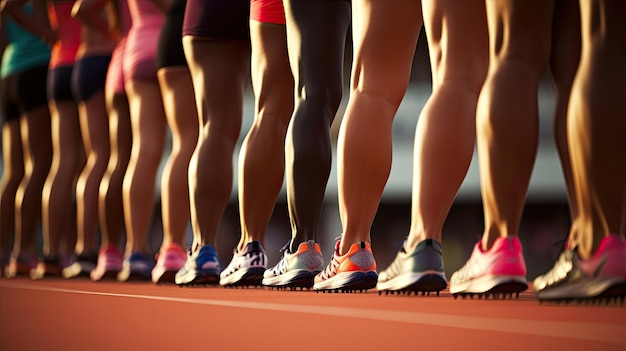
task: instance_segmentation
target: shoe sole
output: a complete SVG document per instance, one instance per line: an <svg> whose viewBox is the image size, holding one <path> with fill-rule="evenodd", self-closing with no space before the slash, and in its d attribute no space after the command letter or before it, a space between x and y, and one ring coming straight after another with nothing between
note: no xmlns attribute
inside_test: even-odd
<svg viewBox="0 0 626 351"><path fill-rule="evenodd" d="M520 292L526 290L528 286L525 276L511 275L486 275L462 283L454 284L450 283L450 294L481 294L493 292Z"/></svg>
<svg viewBox="0 0 626 351"><path fill-rule="evenodd" d="M204 271L197 271L193 273L189 272L185 275L194 277L188 281L184 277L177 280L175 277L175 283L179 286L194 286L215 285L219 285L219 272L216 270L208 270Z"/></svg>
<svg viewBox="0 0 626 351"><path fill-rule="evenodd" d="M300 288L300 290L305 288L309 289L313 287L314 283L314 277L321 272L319 271L314 271L301 270L294 272L289 272L277 277L263 279L263 285L267 286L271 288L282 289L290 289L292 290ZM281 279L279 278L284 278L287 274L286 280Z"/></svg>
<svg viewBox="0 0 626 351"><path fill-rule="evenodd" d="M540 291L536 293L538 299L540 303L547 302L566 303L593 304L613 302L619 301L623 303L626 293L626 280L622 279L607 279L600 282L590 281L587 285L582 282L577 286L581 289L577 291L570 289L553 289L546 291Z"/></svg>
<svg viewBox="0 0 626 351"><path fill-rule="evenodd" d="M317 292L334 292L336 293L341 292L345 293L362 292L375 288L377 284L378 276L375 271L363 272L358 271L356 272L345 272L345 274L339 273L334 277L313 285L313 289Z"/></svg>
<svg viewBox="0 0 626 351"><path fill-rule="evenodd" d="M469 297L472 298L476 295L479 299L483 298L487 299L491 297L491 298L496 299L510 299L514 296L519 299L519 294L524 291L528 289L528 284L524 282L520 281L510 281L506 282L503 282L484 292L463 292L451 293L455 300L460 296L463 298Z"/></svg>
<svg viewBox="0 0 626 351"><path fill-rule="evenodd" d="M238 274L235 281L229 282L227 279L224 283L220 279L220 285L227 287L257 286L262 286L263 275L266 269L265 267L254 267L250 268L242 274Z"/></svg>
<svg viewBox="0 0 626 351"><path fill-rule="evenodd" d="M393 288L393 284L377 284L377 290L379 290L379 296L383 293L387 294L396 292L401 293L422 293L422 295L430 294L431 292L435 292L439 296L440 291L444 290L447 286L448 282L442 274L423 274L421 277L412 283L401 288Z"/></svg>

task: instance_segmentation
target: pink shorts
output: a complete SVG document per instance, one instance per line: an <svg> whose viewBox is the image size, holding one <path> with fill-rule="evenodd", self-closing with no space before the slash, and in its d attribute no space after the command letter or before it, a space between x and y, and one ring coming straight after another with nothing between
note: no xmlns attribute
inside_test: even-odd
<svg viewBox="0 0 626 351"><path fill-rule="evenodd" d="M284 11L283 4L282 0L250 0L250 19L253 20L264 23L281 24L285 24L286 21Z"/></svg>
<svg viewBox="0 0 626 351"><path fill-rule="evenodd" d="M113 52L109 66L106 79L106 91L113 92L117 94L125 94L125 88L123 68L123 60L127 37L123 37L118 43Z"/></svg>

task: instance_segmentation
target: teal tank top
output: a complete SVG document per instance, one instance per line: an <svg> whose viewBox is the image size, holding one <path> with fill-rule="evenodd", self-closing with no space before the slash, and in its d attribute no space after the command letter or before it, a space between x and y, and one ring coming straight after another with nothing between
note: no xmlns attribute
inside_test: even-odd
<svg viewBox="0 0 626 351"><path fill-rule="evenodd" d="M8 44L5 49L0 70L0 77L5 77L12 74L43 65L47 66L50 59L50 47L38 37L20 26L8 17L3 22L6 29ZM30 4L26 4L24 7L26 13L30 15L32 11Z"/></svg>

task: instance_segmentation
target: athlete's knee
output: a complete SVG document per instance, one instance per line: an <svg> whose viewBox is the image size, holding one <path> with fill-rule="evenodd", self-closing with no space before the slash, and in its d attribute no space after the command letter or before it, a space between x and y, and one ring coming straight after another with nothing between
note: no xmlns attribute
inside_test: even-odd
<svg viewBox="0 0 626 351"><path fill-rule="evenodd" d="M330 86L321 88L309 87L305 87L300 90L298 94L298 99L300 104L305 103L311 106L318 106L320 109L325 108L336 112L340 104L342 97L342 89L337 87Z"/></svg>

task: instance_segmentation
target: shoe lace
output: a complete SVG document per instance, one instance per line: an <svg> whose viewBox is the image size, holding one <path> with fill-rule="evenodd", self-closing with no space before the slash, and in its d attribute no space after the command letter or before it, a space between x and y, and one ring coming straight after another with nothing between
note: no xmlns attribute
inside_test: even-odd
<svg viewBox="0 0 626 351"><path fill-rule="evenodd" d="M271 272L275 275L279 275L284 274L287 270L287 261L285 256L289 253L289 248L291 243L291 239L278 251L283 254L277 265L271 269Z"/></svg>
<svg viewBox="0 0 626 351"><path fill-rule="evenodd" d="M570 250L564 248L559 257L556 263L553 268L541 277L546 285L551 285L565 278L570 271L571 271L573 267L572 258L574 251Z"/></svg>
<svg viewBox="0 0 626 351"><path fill-rule="evenodd" d="M325 280L335 275L338 267L339 266L339 262L336 258L336 256L334 252L328 265L325 269L321 274L321 279Z"/></svg>

